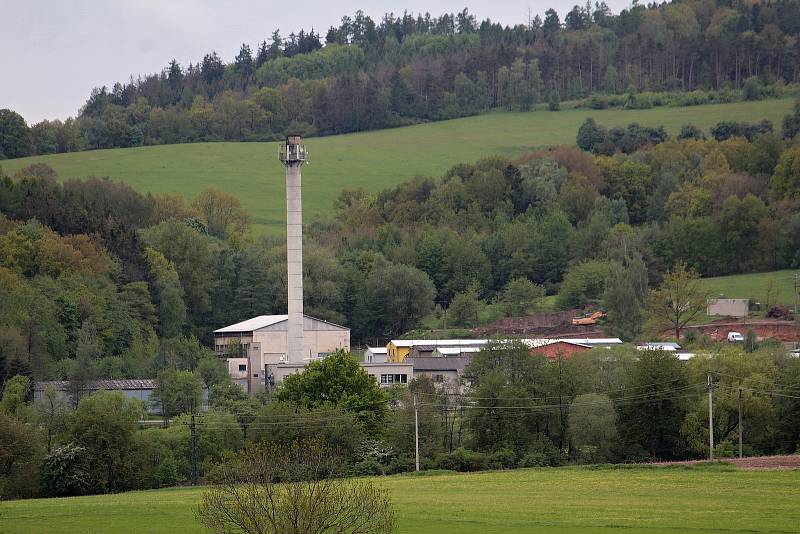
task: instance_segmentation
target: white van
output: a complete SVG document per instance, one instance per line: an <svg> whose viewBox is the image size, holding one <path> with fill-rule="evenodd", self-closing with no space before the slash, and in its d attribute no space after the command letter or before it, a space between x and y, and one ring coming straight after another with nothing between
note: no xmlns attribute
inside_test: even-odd
<svg viewBox="0 0 800 534"><path fill-rule="evenodd" d="M727 335L727 341L730 343L740 342L744 342L745 338L741 333L737 332L729 332Z"/></svg>

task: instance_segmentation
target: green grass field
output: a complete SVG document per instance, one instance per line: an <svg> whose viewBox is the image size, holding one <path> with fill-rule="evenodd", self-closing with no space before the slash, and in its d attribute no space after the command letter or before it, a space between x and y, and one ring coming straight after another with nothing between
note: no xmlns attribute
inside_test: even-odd
<svg viewBox="0 0 800 534"><path fill-rule="evenodd" d="M729 104L643 110L605 110L567 109L557 112L497 113L381 131L307 139L311 163L303 169L304 188L304 207L306 219L327 212L342 189L359 187L376 192L420 175L439 176L454 164L474 161L482 157L498 154L513 157L535 148L561 144L573 145L578 127L586 117L592 116L601 124L613 126L636 122L651 126L664 125L671 134L676 134L682 125L690 122L704 129L723 119L753 122L769 118L776 126L792 107L792 98ZM0 166L9 174L35 162L49 163L63 178L84 178L91 175L106 176L127 182L140 191L177 193L190 198L210 185L237 195L254 217L256 231L282 234L285 217L284 173L277 159L277 145L273 143L199 143L191 144L105 150L34 157L0 162Z"/></svg>
<svg viewBox="0 0 800 534"><path fill-rule="evenodd" d="M435 474L420 476L396 476L380 479L379 484L390 489L396 508L400 533L550 533L617 532L650 534L688 532L797 532L800 524L800 509L797 505L800 471L738 471L722 466L699 468L646 468L612 469L571 468L523 470L469 474ZM169 489L104 496L0 502L0 533L112 533L135 532L164 533L191 533L203 531L193 516L193 508L199 500L201 489Z"/></svg>
<svg viewBox="0 0 800 534"><path fill-rule="evenodd" d="M772 272L747 274L707 278L702 279L702 286L710 291L710 297L737 298L748 298L753 299L765 305L769 299L770 305L779 304L787 306L792 306L794 302L794 276L800 272L791 270L784 270Z"/></svg>

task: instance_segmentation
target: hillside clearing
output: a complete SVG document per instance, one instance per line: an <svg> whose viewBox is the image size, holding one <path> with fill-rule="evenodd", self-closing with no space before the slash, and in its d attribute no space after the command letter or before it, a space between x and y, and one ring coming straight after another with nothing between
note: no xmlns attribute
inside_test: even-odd
<svg viewBox="0 0 800 534"><path fill-rule="evenodd" d="M598 532L653 533L682 532L794 532L800 520L800 509L796 505L796 493L800 483L800 471L740 471L721 465L692 468L572 468L523 470L469 474L441 473L396 476L379 479L378 483L390 489L397 509L400 533ZM89 497L0 502L0 533L61 532L152 532L191 533L202 532L193 516L193 509L200 497L201 489L178 488Z"/></svg>
<svg viewBox="0 0 800 534"><path fill-rule="evenodd" d="M799 272L791 269L771 272L733 275L728 276L704 278L700 281L703 287L709 291L712 298L748 298L760 302L763 306L779 304L786 306L793 306L795 296L794 275Z"/></svg>
<svg viewBox="0 0 800 534"><path fill-rule="evenodd" d="M573 145L578 127L589 115L605 126L625 125L634 122L650 126L664 125L670 134L675 135L682 125L690 122L704 129L723 119L752 122L769 119L777 126L792 106L792 99L643 110L604 110L570 109L557 112L497 113L394 129L309 139L310 164L303 169L304 214L307 221L329 212L342 189L359 187L373 193L421 175L439 176L456 163L471 162L490 155L517 156L532 149L561 144ZM277 159L277 143L198 143L82 152L24 158L0 163L7 174L34 163L45 163L53 167L62 179L105 176L124 181L141 192L174 193L191 198L207 187L216 187L238 196L254 218L256 232L282 235L285 218L284 173Z"/></svg>

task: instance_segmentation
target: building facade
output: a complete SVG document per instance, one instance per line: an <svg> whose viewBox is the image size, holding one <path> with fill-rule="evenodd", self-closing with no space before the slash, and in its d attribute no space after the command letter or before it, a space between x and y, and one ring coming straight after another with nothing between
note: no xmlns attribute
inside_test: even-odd
<svg viewBox="0 0 800 534"><path fill-rule="evenodd" d="M749 299L729 299L719 298L717 299L708 299L707 304L707 315L711 316L713 315L735 317L747 317L749 310Z"/></svg>
<svg viewBox="0 0 800 534"><path fill-rule="evenodd" d="M409 363L371 363L363 362L358 365L376 380L381 387L388 387L395 384L401 384L405 385L411 382L414 376L414 367ZM277 386L288 376L294 374L303 372L306 364L286 363L280 363L278 364L267 364L265 370L267 387L272 388Z"/></svg>
<svg viewBox="0 0 800 534"><path fill-rule="evenodd" d="M280 363L287 363L288 339L288 315L270 315L257 317L235 324L214 331L214 348L217 355L225 358L229 373L234 380L252 393L263 391L265 384L264 370L266 365L276 365ZM304 362L293 362L302 367L305 363L325 356L340 349L350 350L350 329L321 319L304 316L303 321L304 330L303 334L304 343L303 350Z"/></svg>

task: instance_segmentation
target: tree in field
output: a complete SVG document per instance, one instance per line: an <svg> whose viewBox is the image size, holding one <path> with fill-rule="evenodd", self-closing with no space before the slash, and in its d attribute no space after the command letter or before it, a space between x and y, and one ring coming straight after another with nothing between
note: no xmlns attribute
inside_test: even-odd
<svg viewBox="0 0 800 534"><path fill-rule="evenodd" d="M510 406L527 406L552 393L546 389L547 376L546 359L539 355L531 355L529 346L518 342L494 344L477 353L467 367L464 375L471 385L470 393L475 403L486 408L477 410L468 410L466 414L466 424L471 429L474 443L478 450L493 452L501 450L511 450L519 457L523 456L535 441L551 427L557 427L558 422L550 412L535 410L512 410L503 408Z"/></svg>
<svg viewBox="0 0 800 534"><path fill-rule="evenodd" d="M10 415L18 417L21 416L26 407L26 401L30 392L31 380L26 376L17 375L7 381L2 391L2 396L0 399L0 410Z"/></svg>
<svg viewBox="0 0 800 534"><path fill-rule="evenodd" d="M264 444L250 447L221 468L221 484L206 491L197 510L197 517L211 532L222 533L273 534L337 533L342 534L379 534L395 532L395 516L387 491L377 488L369 481L344 478L345 466L335 452L313 442L296 442L289 446Z"/></svg>
<svg viewBox="0 0 800 534"><path fill-rule="evenodd" d="M38 470L41 453L40 437L35 426L23 422L0 410L0 499L27 498L35 496L38 490Z"/></svg>
<svg viewBox="0 0 800 534"><path fill-rule="evenodd" d="M71 431L76 444L86 449L89 457L93 459L89 467L90 486L100 491L118 491L127 487L125 477L130 475L133 446L133 436L137 429L137 421L144 412L140 401L126 398L121 392L100 391L81 400L75 413Z"/></svg>
<svg viewBox="0 0 800 534"><path fill-rule="evenodd" d="M153 405L161 410L162 417L166 420L173 416L186 413L195 413L199 408L202 401L202 390L203 382L199 375L189 371L178 371L166 369L159 372L157 376L156 386L151 395Z"/></svg>
<svg viewBox="0 0 800 534"><path fill-rule="evenodd" d="M351 354L343 350L339 350L320 361L312 361L303 372L286 377L275 395L276 400L291 403L299 407L310 409L325 406L334 406L355 414L369 434L375 434L381 432L388 410L386 395L371 375L362 369Z"/></svg>
<svg viewBox="0 0 800 534"><path fill-rule="evenodd" d="M32 149L32 141L31 132L24 119L17 113L9 109L0 109L0 159L24 157L30 154Z"/></svg>
<svg viewBox="0 0 800 534"><path fill-rule="evenodd" d="M209 234L224 239L228 239L233 236L245 233L250 222L249 214L242 208L238 198L225 192L212 188L207 188L198 195L190 205L199 212L208 229Z"/></svg>
<svg viewBox="0 0 800 534"><path fill-rule="evenodd" d="M619 434L624 444L626 453L632 459L638 457L663 458L668 459L680 456L681 450L680 428L688 408L687 393L700 390L690 390L685 367L675 356L663 351L641 351L637 358L629 368L623 389L636 398L637 402L622 402L624 395L616 400L620 401L619 412Z"/></svg>
<svg viewBox="0 0 800 534"><path fill-rule="evenodd" d="M226 369L223 360L213 355L209 355L202 358L198 361L196 371L200 376L206 388L209 389L214 386L224 384L229 381L230 377Z"/></svg>
<svg viewBox="0 0 800 534"><path fill-rule="evenodd" d="M479 311L483 303L478 295L477 288L473 286L466 291L461 293L457 293L453 298L446 312L449 325L462 327L472 327L477 326Z"/></svg>
<svg viewBox="0 0 800 534"><path fill-rule="evenodd" d="M739 387L742 387L741 402L744 425L743 442L745 447L760 454L774 454L779 452L774 434L775 428L781 424L780 415L772 398L752 391L778 389L776 368L772 354L768 351L747 352L744 347L725 345L709 358L694 358L685 365L692 382L701 383L705 382L710 371L715 378L713 421L715 443L729 442L738 444ZM708 454L708 406L706 396L702 395L689 401L689 411L680 429L687 451L701 458Z"/></svg>
<svg viewBox="0 0 800 534"><path fill-rule="evenodd" d="M414 327L422 318L433 309L433 300L436 294L436 290L429 276L423 272L411 266L381 261L376 263L364 281L354 314L358 318L356 322L365 326L369 331L386 336L395 336L403 333Z"/></svg>
<svg viewBox="0 0 800 534"><path fill-rule="evenodd" d="M89 493L92 489L89 482L88 466L91 460L86 453L87 449L70 442L55 449L44 457L42 464L41 482L44 495L50 497L59 497L83 495Z"/></svg>
<svg viewBox="0 0 800 534"><path fill-rule="evenodd" d="M173 263L166 259L162 253L152 248L145 248L145 255L157 297L159 317L159 329L162 337L170 338L179 336L186 320L186 306L183 299L183 289Z"/></svg>
<svg viewBox="0 0 800 534"><path fill-rule="evenodd" d="M53 385L47 385L43 391L41 399L36 402L35 407L38 415L38 419L46 434L46 449L49 454L54 441L60 436L66 433L69 425L69 421L68 417L71 415L67 404Z"/></svg>
<svg viewBox="0 0 800 534"><path fill-rule="evenodd" d="M545 294L545 290L542 286L535 284L525 277L517 277L508 282L502 292L498 301L501 305L504 316L513 317L527 315L538 308Z"/></svg>
<svg viewBox="0 0 800 534"><path fill-rule="evenodd" d="M650 319L656 327L668 326L674 330L676 340L680 338L680 330L705 310L708 293L701 285L696 271L688 269L683 262L679 262L672 271L666 273L659 287L650 292L648 311Z"/></svg>
<svg viewBox="0 0 800 534"><path fill-rule="evenodd" d="M602 298L602 306L607 315L607 322L605 330L609 335L619 337L626 341L632 340L640 333L644 319L644 312L647 296L647 268L641 257L625 259L625 264L619 263L612 264Z"/></svg>
<svg viewBox="0 0 800 534"><path fill-rule="evenodd" d="M800 134L800 97L795 102L793 112L792 114L784 116L782 124L783 130L783 138L785 139L792 140Z"/></svg>
<svg viewBox="0 0 800 534"><path fill-rule="evenodd" d="M560 111L560 98L558 90L554 89L549 93L548 104L548 111Z"/></svg>
<svg viewBox="0 0 800 534"><path fill-rule="evenodd" d="M800 147L793 147L783 152L776 167L771 180L771 187L777 197L782 198L793 199L800 198Z"/></svg>
<svg viewBox="0 0 800 534"><path fill-rule="evenodd" d="M612 460L618 437L616 425L617 416L612 401L607 395L595 394L590 393L577 396L569 407L569 434L571 443L580 453L585 460L591 462L599 462Z"/></svg>
<svg viewBox="0 0 800 534"><path fill-rule="evenodd" d="M608 132L604 127L597 124L593 118L589 117L582 124L579 128L577 134L576 143L582 150L594 152L597 147L608 140Z"/></svg>

